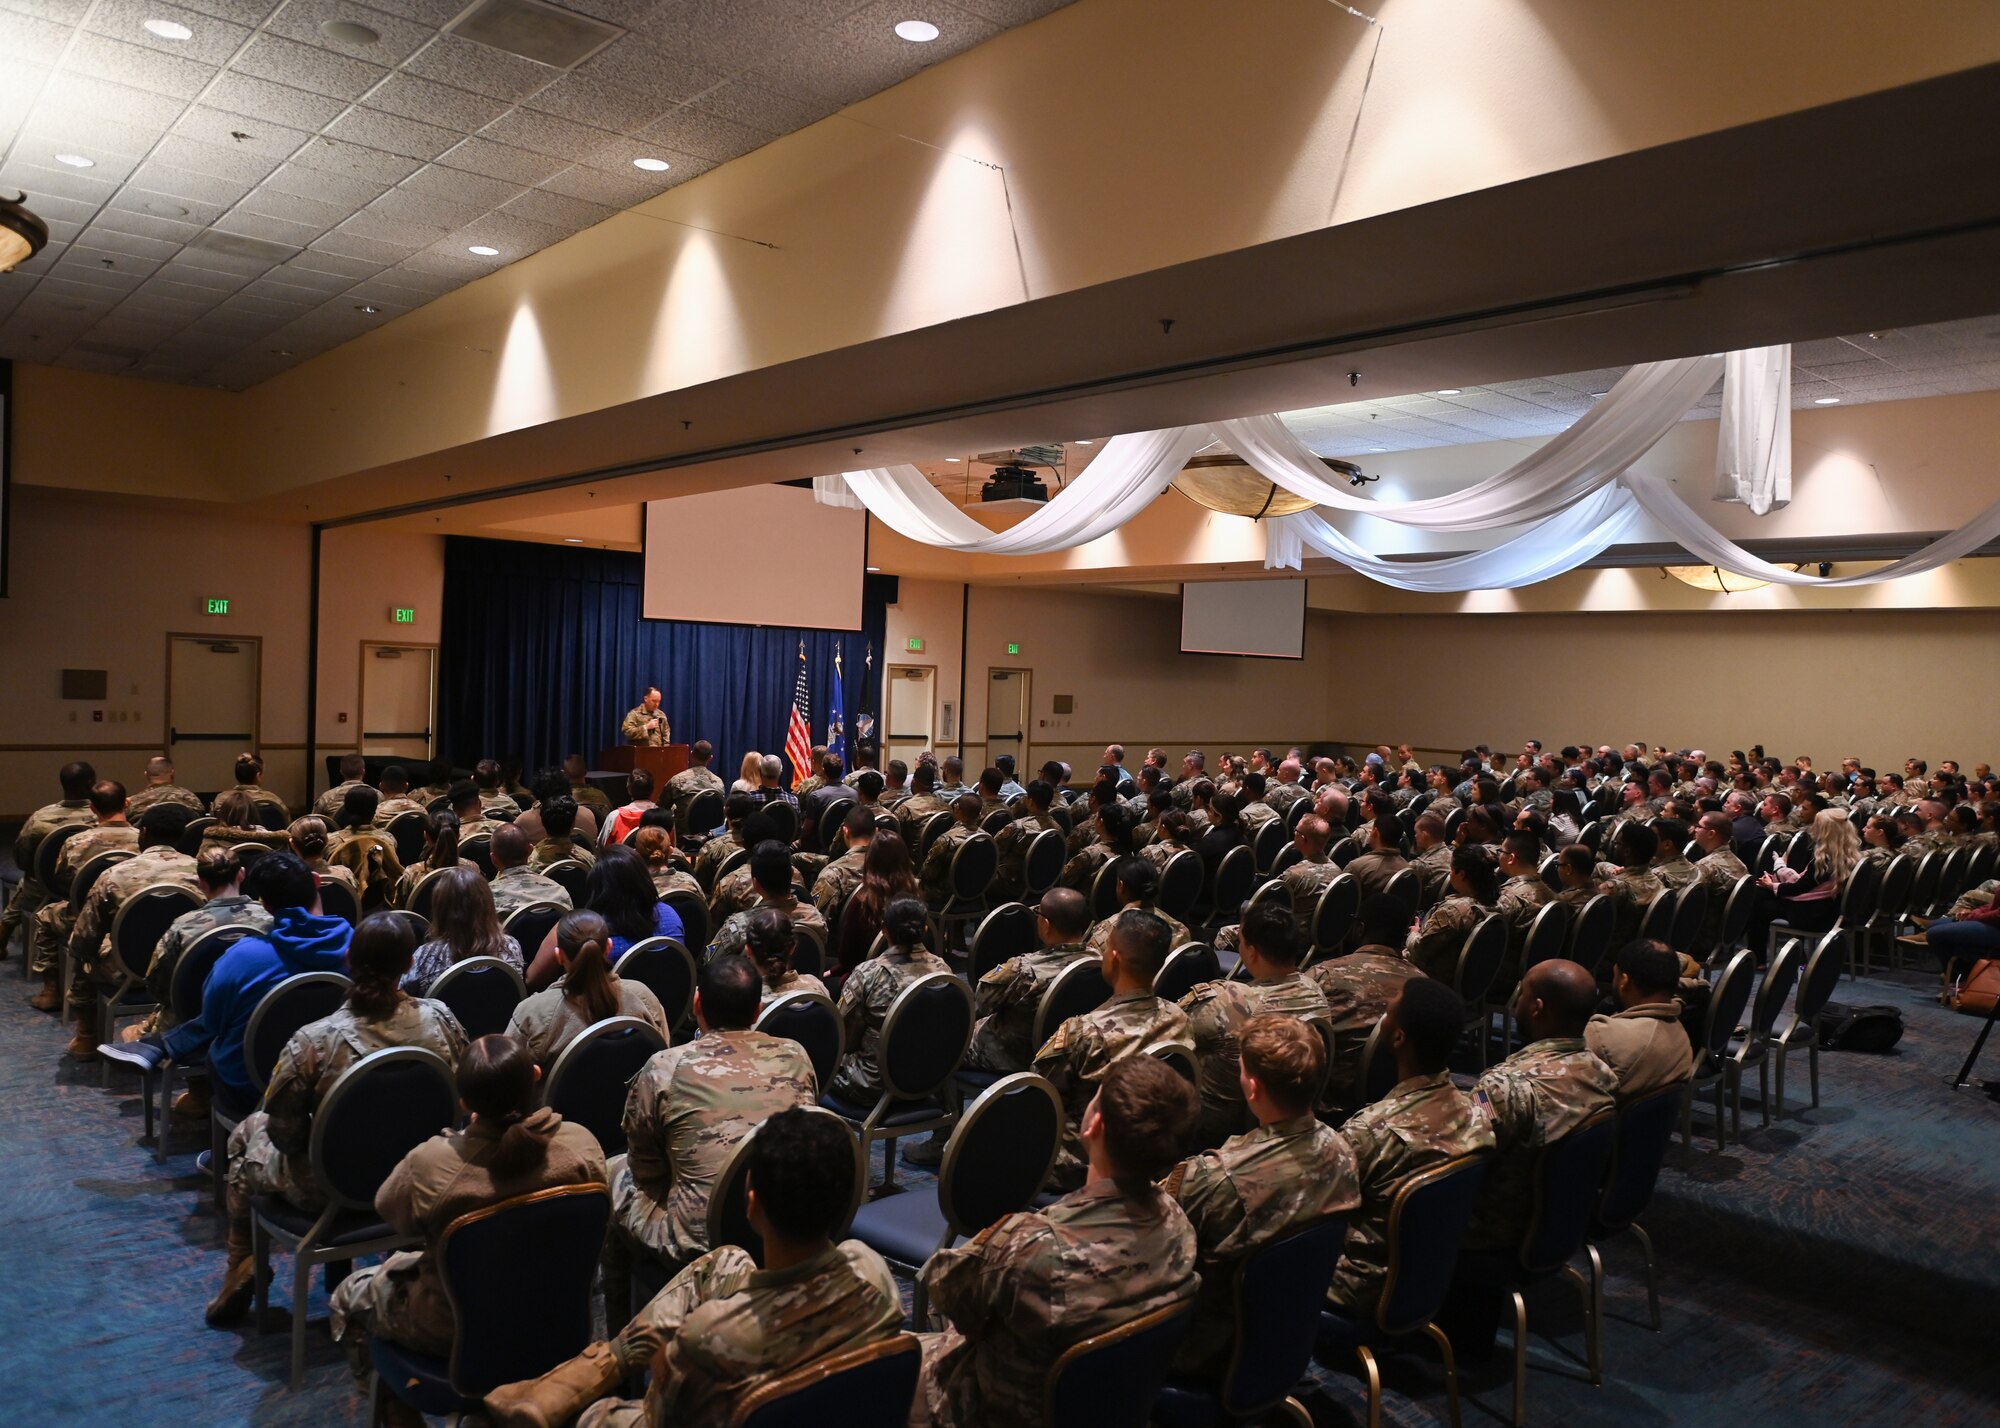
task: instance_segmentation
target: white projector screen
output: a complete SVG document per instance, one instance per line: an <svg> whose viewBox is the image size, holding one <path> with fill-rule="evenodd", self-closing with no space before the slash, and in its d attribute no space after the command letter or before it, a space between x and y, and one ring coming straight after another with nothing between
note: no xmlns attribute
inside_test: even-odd
<svg viewBox="0 0 2000 1428"><path fill-rule="evenodd" d="M1182 585L1181 652L1292 659L1303 659L1306 595L1306 582L1302 579L1186 583Z"/></svg>
<svg viewBox="0 0 2000 1428"><path fill-rule="evenodd" d="M863 512L817 505L809 488L765 485L646 502L644 517L644 577L642 613L648 619L854 631L861 629L865 559L866 518Z"/></svg>

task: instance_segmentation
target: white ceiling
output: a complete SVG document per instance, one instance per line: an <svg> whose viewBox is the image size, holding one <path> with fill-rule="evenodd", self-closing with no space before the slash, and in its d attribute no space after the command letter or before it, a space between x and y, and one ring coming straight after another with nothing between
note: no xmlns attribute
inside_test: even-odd
<svg viewBox="0 0 2000 1428"><path fill-rule="evenodd" d="M846 106L1070 0L570 0L567 6L627 31L572 71L558 70L443 32L467 0L174 0L0 0L0 190L22 190L52 232L47 249L0 281L0 357L242 389L483 275ZM380 35L374 44L339 43L320 29L331 21L360 22ZM942 32L933 43L903 42L892 26L911 17L929 20ZM179 42L147 32L146 20L175 21L193 33ZM663 174L632 167L642 155L671 163ZM87 170L57 164L57 153L93 159Z"/></svg>

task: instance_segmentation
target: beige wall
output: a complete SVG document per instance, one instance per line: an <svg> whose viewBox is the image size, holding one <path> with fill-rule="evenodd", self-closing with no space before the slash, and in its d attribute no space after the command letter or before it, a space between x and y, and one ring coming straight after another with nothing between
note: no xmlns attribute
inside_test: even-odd
<svg viewBox="0 0 2000 1428"><path fill-rule="evenodd" d="M439 642L444 578L442 537L359 526L327 530L322 539L317 745L320 755L350 751L358 744L362 645L372 643L435 645ZM415 609L415 624L393 624L390 611L400 606ZM324 766L317 770L317 787L326 787Z"/></svg>
<svg viewBox="0 0 2000 1428"><path fill-rule="evenodd" d="M4 695L0 695L0 816L16 817L57 797L52 771L70 758L87 757L102 774L138 787L144 760L161 750L165 736L168 633L261 638L261 743L268 784L290 803L302 794L310 533L309 529L15 486L12 512L10 598L0 602L0 650L5 650ZM61 700L59 673L62 668L106 669L109 698L101 705ZM232 612L224 618L201 614L203 600L213 595L229 598Z"/></svg>

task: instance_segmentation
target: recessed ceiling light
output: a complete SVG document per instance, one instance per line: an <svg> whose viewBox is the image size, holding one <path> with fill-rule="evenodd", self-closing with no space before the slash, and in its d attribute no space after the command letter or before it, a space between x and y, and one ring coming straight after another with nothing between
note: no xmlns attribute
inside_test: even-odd
<svg viewBox="0 0 2000 1428"><path fill-rule="evenodd" d="M377 314L381 311L377 306L366 304L354 305L357 312L370 315Z"/></svg>
<svg viewBox="0 0 2000 1428"><path fill-rule="evenodd" d="M1442 396L1452 396L1461 394L1462 389L1450 388L1448 389L1437 389L1435 394Z"/></svg>
<svg viewBox="0 0 2000 1428"><path fill-rule="evenodd" d="M485 245L471 245L467 251L480 256L498 256L499 249Z"/></svg>
<svg viewBox="0 0 2000 1428"><path fill-rule="evenodd" d="M1594 398L1608 395L1608 389L1606 390L1598 390L1589 392L1588 395Z"/></svg>
<svg viewBox="0 0 2000 1428"><path fill-rule="evenodd" d="M1375 446L1370 448L1370 452L1381 453L1386 452L1387 448L1380 446Z"/></svg>
<svg viewBox="0 0 2000 1428"><path fill-rule="evenodd" d="M1089 446L1094 444L1094 440L1087 440L1081 439L1073 443L1079 446Z"/></svg>
<svg viewBox="0 0 2000 1428"><path fill-rule="evenodd" d="M74 168L85 169L95 166L95 161L85 156L72 153L61 153L53 156L58 163Z"/></svg>
<svg viewBox="0 0 2000 1428"><path fill-rule="evenodd" d="M668 161L654 157L640 157L632 161L634 166L648 172L663 172L668 170L671 166Z"/></svg>
<svg viewBox="0 0 2000 1428"><path fill-rule="evenodd" d="M347 20L329 20L321 23L320 30L325 37L339 43L360 46L365 46L377 44L381 37L377 31L363 24Z"/></svg>
<svg viewBox="0 0 2000 1428"><path fill-rule="evenodd" d="M1840 404L1841 398L1837 397L1822 397L1813 400L1815 405L1826 406Z"/></svg>
<svg viewBox="0 0 2000 1428"><path fill-rule="evenodd" d="M880 567L870 566L865 567L866 573L880 573Z"/></svg>
<svg viewBox="0 0 2000 1428"><path fill-rule="evenodd" d="M578 544L582 543L581 538L569 537L564 538L565 543L571 543Z"/></svg>
<svg viewBox="0 0 2000 1428"><path fill-rule="evenodd" d="M947 461L953 463L959 463L962 458L946 458Z"/></svg>
<svg viewBox="0 0 2000 1428"><path fill-rule="evenodd" d="M172 217L187 217L190 211L188 208L163 201L148 201L143 204L145 211L158 215Z"/></svg>
<svg viewBox="0 0 2000 1428"><path fill-rule="evenodd" d="M175 21L162 19L150 19L144 22L143 28L154 35L167 40L182 41L191 38L192 32L190 28Z"/></svg>
<svg viewBox="0 0 2000 1428"><path fill-rule="evenodd" d="M894 33L903 40L914 43L926 43L936 40L941 32L936 25L928 21L912 19L899 22L894 26Z"/></svg>

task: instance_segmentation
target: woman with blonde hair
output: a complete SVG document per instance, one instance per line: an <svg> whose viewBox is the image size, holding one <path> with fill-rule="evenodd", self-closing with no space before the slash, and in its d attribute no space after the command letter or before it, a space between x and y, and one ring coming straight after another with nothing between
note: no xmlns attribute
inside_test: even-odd
<svg viewBox="0 0 2000 1428"><path fill-rule="evenodd" d="M739 771L739 779L730 786L730 792L755 794L760 792L763 786L763 754L751 750L744 755Z"/></svg>
<svg viewBox="0 0 2000 1428"><path fill-rule="evenodd" d="M1814 858L1805 873L1796 872L1783 864L1758 880L1760 890L1748 931L1748 947L1761 954L1773 923L1781 922L1801 932L1822 933L1831 930L1838 920L1847 881L1863 858L1860 837L1845 810L1828 808L1817 813L1810 827Z"/></svg>

